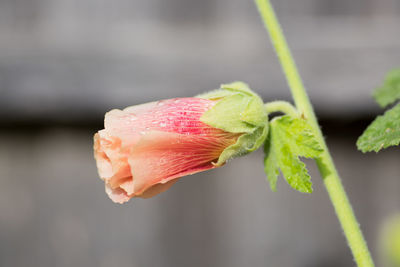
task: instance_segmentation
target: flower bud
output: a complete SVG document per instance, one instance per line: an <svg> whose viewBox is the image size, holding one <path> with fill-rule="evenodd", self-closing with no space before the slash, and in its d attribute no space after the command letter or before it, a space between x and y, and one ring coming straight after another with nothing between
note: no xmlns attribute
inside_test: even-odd
<svg viewBox="0 0 400 267"><path fill-rule="evenodd" d="M221 166L231 158L246 154L258 148L265 139L267 132L267 115L263 108L263 103L259 97L252 92L243 83L235 83L228 86L223 86L218 90L193 98L181 98L164 100L130 107L123 110L112 110L105 115L105 128L94 135L94 150L99 176L104 180L107 194L114 202L123 203L134 197L148 198L166 190L181 177Z"/></svg>

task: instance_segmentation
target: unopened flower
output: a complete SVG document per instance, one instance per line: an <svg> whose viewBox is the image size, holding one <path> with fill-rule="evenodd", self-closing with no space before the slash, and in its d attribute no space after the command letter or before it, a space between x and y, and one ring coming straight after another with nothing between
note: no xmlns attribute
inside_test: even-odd
<svg viewBox="0 0 400 267"><path fill-rule="evenodd" d="M246 154L258 148L264 141L268 132L267 115L264 110L262 100L243 83L237 82L228 85L224 85L219 89L206 94L191 98L176 98L129 107L122 110L112 110L105 115L105 128L94 135L94 149L97 166L100 177L104 180L107 194L114 202L123 203L134 197L148 198L166 190L181 177L221 166L229 159Z"/></svg>

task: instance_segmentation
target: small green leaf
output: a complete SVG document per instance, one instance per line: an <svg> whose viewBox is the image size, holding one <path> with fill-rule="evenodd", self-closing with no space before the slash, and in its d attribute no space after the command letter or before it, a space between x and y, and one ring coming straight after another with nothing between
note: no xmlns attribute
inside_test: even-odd
<svg viewBox="0 0 400 267"><path fill-rule="evenodd" d="M385 78L384 83L381 87L377 88L373 95L376 100L381 107L385 107L395 102L395 101L400 99L400 69L395 69L391 71L390 71Z"/></svg>
<svg viewBox="0 0 400 267"><path fill-rule="evenodd" d="M226 148L221 154L216 164L221 165L232 158L244 155L253 151L260 147L264 141L268 133L268 116L266 112L261 98L250 89L245 83L238 82L222 85L220 89L196 96L217 101L214 106L202 115L201 121L209 125L223 130L227 132L241 134L236 143Z"/></svg>
<svg viewBox="0 0 400 267"><path fill-rule="evenodd" d="M311 127L306 120L299 118L293 118L288 115L276 118L270 124L269 137L265 145L265 172L270 183L271 190L276 191L276 186L277 178L280 170L288 184L293 188L304 193L312 193L312 185L308 172L304 163L298 157L317 158L323 150L314 135Z"/></svg>
<svg viewBox="0 0 400 267"><path fill-rule="evenodd" d="M374 151L377 152L384 148L391 146L400 145L400 103L394 107L383 114L385 115L378 116L368 127L360 137L357 142L358 149L365 153L366 152Z"/></svg>

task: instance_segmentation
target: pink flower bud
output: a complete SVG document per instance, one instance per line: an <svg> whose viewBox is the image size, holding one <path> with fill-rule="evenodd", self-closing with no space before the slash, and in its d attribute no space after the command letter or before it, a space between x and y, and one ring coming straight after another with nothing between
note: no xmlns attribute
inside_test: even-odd
<svg viewBox="0 0 400 267"><path fill-rule="evenodd" d="M217 162L220 155L227 147L235 143L240 134L227 132L210 126L200 121L201 116L208 110L215 105L216 101L199 98L178 98L129 107L123 110L112 110L105 115L105 128L94 135L94 152L100 178L104 180L107 194L114 202L123 203L134 197L148 198L166 190L181 177L217 167L213 163Z"/></svg>

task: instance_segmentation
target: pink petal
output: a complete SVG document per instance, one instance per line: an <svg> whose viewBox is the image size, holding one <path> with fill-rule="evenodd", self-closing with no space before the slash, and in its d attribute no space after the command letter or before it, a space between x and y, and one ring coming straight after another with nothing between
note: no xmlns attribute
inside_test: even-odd
<svg viewBox="0 0 400 267"><path fill-rule="evenodd" d="M217 160L220 154L226 147L235 142L236 138L228 133L226 137L204 137L196 135L185 135L173 133L157 132L153 131L146 134L137 144L134 148L128 160L132 172L135 195L140 195L155 184L164 183L179 177L214 168L212 162Z"/></svg>
<svg viewBox="0 0 400 267"><path fill-rule="evenodd" d="M184 134L211 135L218 133L222 133L222 131L205 124L200 121L201 115L216 103L214 101L197 98L179 98L177 99L170 99L127 108L122 111L116 109L109 112L105 115L105 129L109 135L117 137L121 139L123 146L135 144L145 132L154 131L172 132Z"/></svg>

